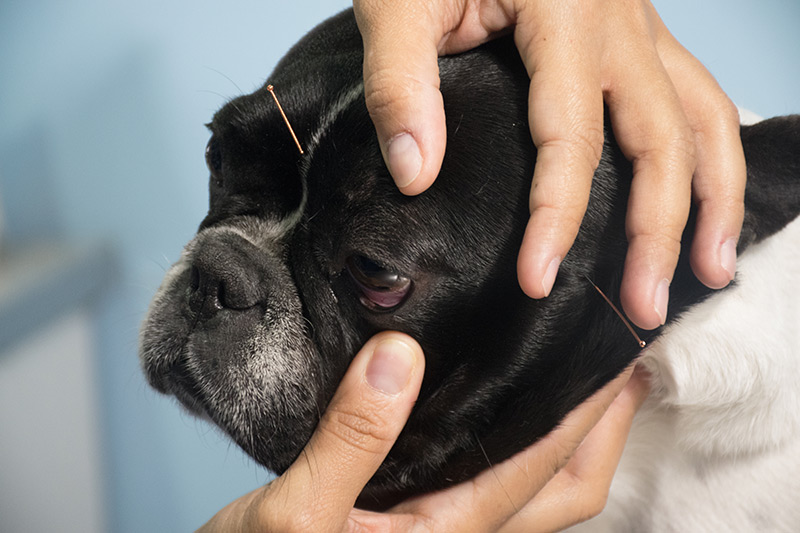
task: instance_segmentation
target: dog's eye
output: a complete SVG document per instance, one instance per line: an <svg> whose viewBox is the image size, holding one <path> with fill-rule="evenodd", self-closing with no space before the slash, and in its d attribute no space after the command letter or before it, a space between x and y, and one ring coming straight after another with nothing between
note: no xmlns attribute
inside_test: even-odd
<svg viewBox="0 0 800 533"><path fill-rule="evenodd" d="M400 306L410 293L413 285L410 279L397 272L384 268L376 263L362 256L351 256L346 261L346 269L360 293L360 302L368 308L375 311L388 311Z"/></svg>
<svg viewBox="0 0 800 533"><path fill-rule="evenodd" d="M207 145L205 152L206 163L211 175L217 186L222 186L222 153L214 136L212 136Z"/></svg>

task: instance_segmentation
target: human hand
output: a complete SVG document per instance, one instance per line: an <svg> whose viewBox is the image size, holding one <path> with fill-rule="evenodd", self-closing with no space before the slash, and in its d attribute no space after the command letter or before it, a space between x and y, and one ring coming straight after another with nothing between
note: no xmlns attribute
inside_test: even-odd
<svg viewBox="0 0 800 533"><path fill-rule="evenodd" d="M693 194L699 210L690 257L695 276L710 288L723 288L735 275L736 245L741 228L746 172L736 109L707 70L673 38L648 0L504 0L485 2L462 0L354 0L354 6L365 49L364 74L366 100L388 167L401 191L410 195L422 193L433 183L443 160L446 134L443 105L439 87L437 56L465 51L511 29L531 79L529 99L530 129L538 153L530 199L531 215L517 260L520 285L530 297L539 298L549 295L560 263L574 241L587 205L593 172L598 164L603 142L603 100L608 106L616 138L634 168L626 225L629 245L621 288L622 305L632 322L645 329L653 329L666 320L669 287L676 265Z"/></svg>
<svg viewBox="0 0 800 533"><path fill-rule="evenodd" d="M356 498L386 456L405 423L419 391L424 369L424 357L417 343L405 335L390 332L377 335L356 356L308 445L293 465L281 477L229 504L198 531L207 532L362 531L553 531L581 521L600 513L633 417L647 394L647 381L637 372L631 380L631 368L569 414L559 427L542 440L508 460L466 482L446 490L409 500L382 514L353 508Z"/></svg>

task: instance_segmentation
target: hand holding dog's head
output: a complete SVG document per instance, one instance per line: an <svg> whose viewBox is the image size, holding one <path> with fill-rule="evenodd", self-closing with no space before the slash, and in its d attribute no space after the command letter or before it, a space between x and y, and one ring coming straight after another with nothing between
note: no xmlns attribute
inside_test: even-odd
<svg viewBox="0 0 800 533"><path fill-rule="evenodd" d="M448 150L437 183L423 195L408 198L398 191L385 167L363 99L361 83L361 43L353 20L347 13L320 26L290 52L270 79L306 153L300 155L267 88L230 102L214 116L206 155L210 173L210 209L197 234L167 275L143 326L141 356L149 381L161 392L174 394L193 412L209 417L260 463L281 473L303 448L357 349L374 333L387 328L407 332L419 341L426 355L425 377L419 399L406 428L366 491L383 501L456 483L515 453L549 432L572 408L623 370L640 350L623 325L586 279L590 278L615 300L625 252L624 213L632 170L609 134L584 223L549 298L535 302L520 291L515 272L516 255L528 217L528 193L535 157L526 119L528 77L509 39L498 41L473 52L439 61L448 120ZM707 294L683 260L677 273L672 308L673 314Z"/></svg>
<svg viewBox="0 0 800 533"><path fill-rule="evenodd" d="M191 410L211 418L261 463L278 472L286 468L301 450L357 348L376 331L394 328L419 340L427 356L426 374L420 398L406 429L372 483L374 493L425 490L464 479L504 458L545 434L572 408L624 368L638 350L614 314L591 314L599 299L584 275L604 284L620 275L608 262L624 255L623 220L608 216L624 206L625 195L610 178L596 187L602 201L589 213L596 223L576 243L575 254L598 261L565 259L558 285L549 299L537 302L524 296L516 281L515 258L528 215L527 194L535 158L526 120L527 76L509 41L498 42L475 53L441 61L442 87L449 118L448 153L436 184L424 196L406 197L397 190L383 162L364 103L360 79L361 45L351 20L339 19L340 32L332 24L311 35L283 60L271 80L307 154L300 156L267 89L234 100L214 116L206 157L210 171L210 210L199 231L170 272L154 302L142 334L142 358L150 381L157 389L176 395ZM600 328L611 341L582 334ZM319 49L323 43L338 53L331 57ZM616 338L624 337L627 349L619 350Z"/></svg>

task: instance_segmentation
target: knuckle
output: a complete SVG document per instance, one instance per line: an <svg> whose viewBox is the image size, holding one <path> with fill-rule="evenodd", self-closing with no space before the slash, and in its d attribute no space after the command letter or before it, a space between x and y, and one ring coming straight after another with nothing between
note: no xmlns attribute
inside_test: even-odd
<svg viewBox="0 0 800 533"><path fill-rule="evenodd" d="M730 220L735 221L740 225L745 212L745 202L743 192L735 191L736 192L721 193L718 202L715 203L720 208L714 213L715 217L722 221Z"/></svg>
<svg viewBox="0 0 800 533"><path fill-rule="evenodd" d="M604 145L605 137L605 133L603 127L602 122L593 122L585 126L581 133L581 137L589 150L590 150L595 162L595 166L599 163Z"/></svg>
<svg viewBox="0 0 800 533"><path fill-rule="evenodd" d="M390 111L394 112L399 108L413 109L417 107L420 95L427 95L430 91L439 89L438 78L427 80L424 75L420 77L398 71L394 65L379 66L367 73L364 82L365 102L370 113L377 114Z"/></svg>
<svg viewBox="0 0 800 533"><path fill-rule="evenodd" d="M711 215L713 219L717 220L736 219L740 218L744 212L745 208L744 196L743 191L738 189L735 184L724 181L707 186L701 189L697 195L696 202L699 209Z"/></svg>
<svg viewBox="0 0 800 533"><path fill-rule="evenodd" d="M672 155L686 161L687 165L693 168L696 166L697 152L695 136L692 130L688 126L677 131L675 135L668 145Z"/></svg>
<svg viewBox="0 0 800 533"><path fill-rule="evenodd" d="M629 236L631 247L636 246L640 254L645 257L661 257L668 256L672 262L677 262L681 248L681 231L671 233L642 231Z"/></svg>
<svg viewBox="0 0 800 533"><path fill-rule="evenodd" d="M418 121L418 116L424 109L436 114L436 108L443 114L443 103L439 89L438 80L427 80L395 72L391 68L381 69L367 75L364 86L365 103L380 136L392 135L405 131L409 131Z"/></svg>
<svg viewBox="0 0 800 533"><path fill-rule="evenodd" d="M661 159L670 167L676 166L685 168L689 171L693 171L696 166L697 160L697 154L696 141L694 133L687 125L673 127L664 140L662 144L654 146L646 150L644 158L652 161Z"/></svg>
<svg viewBox="0 0 800 533"><path fill-rule="evenodd" d="M533 197L531 202L530 209L531 213L536 215L536 221L540 234L547 235L553 235L557 234L574 236L578 233L585 210L585 206L565 198L557 199L545 199Z"/></svg>
<svg viewBox="0 0 800 533"><path fill-rule="evenodd" d="M679 207L656 203L650 206L648 211L640 210L630 213L626 221L626 227L629 237L633 237L662 244L679 244L688 216L689 207L688 203Z"/></svg>
<svg viewBox="0 0 800 533"><path fill-rule="evenodd" d="M696 141L694 132L686 120L674 125L671 129L672 133L667 140L666 148L669 155L674 157L683 159L689 163L692 168L694 168L696 159Z"/></svg>
<svg viewBox="0 0 800 533"><path fill-rule="evenodd" d="M731 99L727 95L714 81L712 86L706 92L707 96L703 102L702 110L698 113L700 120L699 129L705 133L709 134L720 129L727 131L732 128L738 132L740 122L738 109Z"/></svg>
<svg viewBox="0 0 800 533"><path fill-rule="evenodd" d="M411 98L411 93L410 89L407 85L397 82L396 78L392 73L385 69L379 69L367 75L364 81L365 95L366 106L372 114L379 114L386 110L399 100L406 101Z"/></svg>
<svg viewBox="0 0 800 533"><path fill-rule="evenodd" d="M653 166L660 170L658 176L667 176L677 170L688 179L696 168L697 160L697 149L695 132L685 120L671 120L646 133L641 134L633 159L635 167L646 166Z"/></svg>
<svg viewBox="0 0 800 533"><path fill-rule="evenodd" d="M732 100L724 93L722 93L718 101L717 106L719 119L723 123L735 127L738 132L738 130L740 121L739 110Z"/></svg>
<svg viewBox="0 0 800 533"><path fill-rule="evenodd" d="M395 436L391 428L377 414L334 408L329 410L328 415L320 426L320 430L337 439L350 449L355 449L372 454L379 454L394 442Z"/></svg>
<svg viewBox="0 0 800 533"><path fill-rule="evenodd" d="M539 150L549 149L563 153L568 159L585 161L594 170L600 162L605 137L602 122L591 120L586 120L571 128L569 132L551 136L540 141Z"/></svg>

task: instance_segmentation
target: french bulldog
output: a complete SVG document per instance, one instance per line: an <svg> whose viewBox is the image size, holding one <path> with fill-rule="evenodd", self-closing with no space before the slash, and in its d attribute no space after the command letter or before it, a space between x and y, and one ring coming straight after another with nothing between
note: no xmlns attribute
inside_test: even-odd
<svg viewBox="0 0 800 533"><path fill-rule="evenodd" d="M586 526L591 531L787 531L800 529L800 292L800 116L774 118L741 129L749 177L736 281L716 292L696 281L684 252L674 276L666 326L637 334L648 343L643 350L592 284L619 305L619 288L626 248L625 219L632 169L608 128L585 219L548 298L531 300L519 288L514 265L528 216L528 195L536 156L527 121L528 77L510 37L494 41L473 51L438 60L447 119L447 152L438 178L427 192L411 198L398 192L384 163L365 104L361 74L363 47L351 10L319 25L289 51L269 78L305 152L300 154L267 87L232 100L213 116L206 156L209 172L210 208L197 233L168 272L151 305L141 331L140 359L151 386L176 397L188 410L215 423L259 463L280 474L299 456L357 349L373 334L386 329L405 331L420 342L427 360L419 400L395 446L361 495L359 505L381 509L410 496L460 483L532 444L557 426L567 413L638 359L651 371L653 393L637 417L604 512ZM683 238L684 251L692 241L694 208Z"/></svg>

